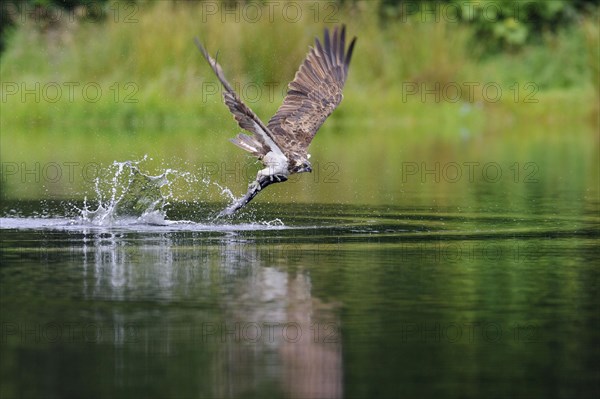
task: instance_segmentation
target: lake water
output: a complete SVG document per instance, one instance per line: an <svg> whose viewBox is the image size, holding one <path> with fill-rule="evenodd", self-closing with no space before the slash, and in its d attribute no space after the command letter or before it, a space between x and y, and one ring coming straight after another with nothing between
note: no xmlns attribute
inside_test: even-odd
<svg viewBox="0 0 600 399"><path fill-rule="evenodd" d="M599 238L597 142L591 134L563 135L520 140L512 136L452 141L413 142L395 151L377 143L354 154L342 150L357 146L358 135L340 149L322 141L324 152L314 155L317 160L336 160L336 164L321 163L321 174L270 187L233 220L213 217L231 199L226 189L240 195L248 179L233 167L219 176L219 163L209 158L212 174L166 171L175 162L180 170L186 157L179 153L175 160L135 164L167 179L152 180L143 172L139 181L118 175L109 149L59 157L36 166L19 152L3 152L3 197L0 213L1 397L473 397L592 397L598 394L599 322L598 310ZM107 165L97 184L80 177L70 182L67 171L77 172L90 160ZM110 207L129 190L119 209ZM101 201L106 212L94 212ZM159 211L139 217L150 208ZM63 178L56 180L57 164Z"/></svg>

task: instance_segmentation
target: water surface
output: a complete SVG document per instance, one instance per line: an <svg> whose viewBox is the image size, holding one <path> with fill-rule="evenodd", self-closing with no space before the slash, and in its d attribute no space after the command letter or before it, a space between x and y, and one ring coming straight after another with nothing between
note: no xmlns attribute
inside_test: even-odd
<svg viewBox="0 0 600 399"><path fill-rule="evenodd" d="M39 203L4 203L5 215L18 206L22 215L0 219L2 246L1 260L3 396L182 397L399 397L403 396L502 397L584 397L597 391L597 375L593 372L598 354L597 305L598 215L592 211L597 204L587 204L590 211L559 215L541 211L535 214L516 211L497 214L488 210L493 203L476 210L445 207L348 206L325 204L279 204L277 223L265 218L271 206L258 203L252 220L198 222L185 206L173 206L170 213L187 222L152 225L132 220L110 226L87 225L52 212L62 209L62 203L46 203L47 217L31 217Z"/></svg>
<svg viewBox="0 0 600 399"><path fill-rule="evenodd" d="M592 398L598 395L599 321L598 313L599 209L597 136L584 129L536 132L525 128L518 132L467 134L455 139L383 131L366 146L364 134L325 131L313 151L314 173L270 187L233 219L215 219L215 215L245 188L257 168L237 152L204 150L208 139L221 144L222 137L169 136L178 146L151 146L158 135L147 131L142 149L139 135L91 136L97 145L87 149L57 132L51 156L30 147L29 136L3 132L0 220L0 397L437 397L475 398L486 397Z"/></svg>

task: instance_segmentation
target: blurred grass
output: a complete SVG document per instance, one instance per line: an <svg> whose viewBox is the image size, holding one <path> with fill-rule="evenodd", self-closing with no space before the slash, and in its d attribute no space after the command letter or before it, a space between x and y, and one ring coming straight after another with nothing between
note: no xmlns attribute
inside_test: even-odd
<svg viewBox="0 0 600 399"><path fill-rule="evenodd" d="M286 87L316 36L321 37L325 18L327 14L323 8L317 18L313 3L292 3L302 6L301 18L293 22L282 12L268 13L265 5L261 18L246 18L240 13L208 15L202 3L175 3L161 1L141 5L131 18L107 18L102 24L67 18L41 32L28 20L13 32L0 61L3 90L11 83L30 89L38 82L42 96L37 102L34 95L3 95L1 126L3 137L15 129L58 128L79 133L130 132L142 129L169 130L188 128L201 132L232 130L234 125L219 96L205 90L215 88L216 79L193 44L193 37L198 36L212 54L219 50L219 58L230 81L242 86L241 96L252 97L248 104L265 120L278 108ZM598 112L598 24L592 17L567 30L543 36L541 45L529 45L516 54L502 54L483 58L472 45L473 33L471 27L445 21L423 23L417 15L406 21L381 25L374 2L357 2L335 10L334 19L347 24L349 34L359 36L342 105L324 128L332 128L335 123L401 126L439 135L453 136L464 130L479 131L523 123L571 123ZM60 100L51 103L44 98L42 89L50 82L78 84L71 102L63 85ZM85 101L81 87L96 82L103 90L98 102ZM490 101L481 87L491 82L503 90L499 100ZM458 98L447 99L443 90L453 84L461 89ZM420 91L409 95L407 83ZM524 102L528 93L537 103ZM465 83L477 85L471 94ZM252 91L252 87L260 89L262 96Z"/></svg>
<svg viewBox="0 0 600 399"><path fill-rule="evenodd" d="M108 166L115 160L139 160L149 155L143 169L154 175L168 168L188 172L200 179L206 177L241 193L258 168L254 161L226 140L239 130L218 94L206 90L218 88L216 78L192 42L197 35L213 55L217 52L228 79L265 122L281 103L285 89L315 38L322 34L325 14L317 18L307 5L299 21L291 24L280 12L253 22L204 15L200 4L159 2L138 8L132 23L107 18L102 24L66 19L43 31L28 22L13 32L0 61L2 86L0 152L3 167L17 167L17 173L0 178L1 198L94 198L94 186L82 178L83 168L90 163ZM485 184L456 183L424 184L418 176L403 182L402 162L426 162L428 167L456 162L499 162L507 175L513 162L537 162L541 172L540 185L513 184L508 177L502 180L503 192L510 192L525 202L531 189L553 190L566 184L597 187L597 141L591 133L598 130L598 24L591 18L570 29L541 38L543 45L527 45L521 52L484 57L474 46L471 27L448 22L422 23L417 15L402 23L380 24L376 7L362 1L341 9L334 15L358 41L342 103L322 129L311 149L315 172L269 190L262 199L268 201L296 200L313 202L388 203L414 200L410 193L433 190L438 201L450 200L448 193L464 192L477 198ZM224 199L220 188L179 179L172 186L177 200ZM63 95L55 103L31 94L6 95L6 84L24 85L38 94L55 81L62 87ZM26 171L57 163L65 174L56 184ZM558 181L547 173L557 164L579 165L577 176ZM81 90L92 83L101 86L102 94L97 102L85 101ZM486 97L481 87L492 82L503 90L498 102ZM443 90L455 84L462 89L458 98L448 99ZM68 180L66 162L74 163L75 181ZM213 176L202 171L203 164L219 169ZM72 101L67 95L67 83L76 85ZM240 175L238 166L250 164L247 174ZM244 89L259 87L262 95ZM467 84L476 87L470 94Z"/></svg>

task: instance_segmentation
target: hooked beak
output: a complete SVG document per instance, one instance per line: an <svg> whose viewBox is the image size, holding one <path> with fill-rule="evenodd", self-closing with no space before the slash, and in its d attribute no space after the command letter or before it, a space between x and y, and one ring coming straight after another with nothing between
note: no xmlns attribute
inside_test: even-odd
<svg viewBox="0 0 600 399"><path fill-rule="evenodd" d="M312 168L310 164L302 164L297 167L296 172L297 173L312 172Z"/></svg>
<svg viewBox="0 0 600 399"><path fill-rule="evenodd" d="M312 172L312 166L309 162L305 161L304 162L295 164L294 173L301 173L308 172Z"/></svg>

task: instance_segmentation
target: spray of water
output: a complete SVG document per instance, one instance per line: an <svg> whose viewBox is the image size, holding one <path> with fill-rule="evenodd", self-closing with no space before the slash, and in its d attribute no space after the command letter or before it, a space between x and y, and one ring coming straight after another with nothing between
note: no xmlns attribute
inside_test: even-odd
<svg viewBox="0 0 600 399"><path fill-rule="evenodd" d="M169 177L177 174L177 172L169 169L165 170L161 175L153 176L141 172L139 166L140 162L145 161L146 156L140 161L115 162L109 167L106 175L95 179L94 187L97 205L95 209L91 209L86 196L83 207L80 211L80 219L85 223L101 226L112 225L117 222L134 222L150 224L166 224L166 213L164 208L168 203L168 199L172 194L169 189Z"/></svg>
<svg viewBox="0 0 600 399"><path fill-rule="evenodd" d="M76 223L97 226L120 226L136 224L153 225L191 224L196 223L188 220L168 220L167 213L172 201L178 205L184 204L189 205L201 214L207 204L196 198L190 203L186 200L179 199L173 188L178 187L177 193L182 190L189 191L183 196L197 198L201 197L209 191L209 187L214 187L218 189L220 199L230 202L237 200L230 189L202 174L198 175L190 172L183 172L172 169L166 169L157 175L151 175L142 171L140 165L149 159L145 155L140 161L113 162L101 176L95 179L93 188L95 197L90 201L85 198L82 208L76 208L78 216ZM280 219L267 222L257 222L261 225L269 227L284 226ZM215 223L216 213L203 222ZM222 224L227 222L220 219L217 223Z"/></svg>

